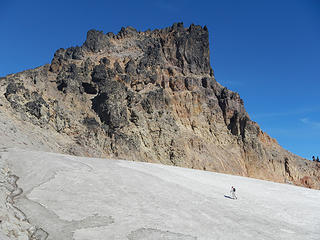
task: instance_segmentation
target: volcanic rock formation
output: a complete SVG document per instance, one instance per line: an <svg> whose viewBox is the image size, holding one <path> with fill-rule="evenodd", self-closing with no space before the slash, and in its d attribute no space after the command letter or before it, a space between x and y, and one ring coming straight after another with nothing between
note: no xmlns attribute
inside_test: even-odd
<svg viewBox="0 0 320 240"><path fill-rule="evenodd" d="M320 164L306 160L285 150L273 139L261 130L257 123L252 121L245 110L243 101L238 94L229 90L218 83L210 66L208 28L194 25L186 29L181 22L165 29L140 32L131 27L122 28L117 35L110 33L104 34L100 31L90 30L87 34L87 38L82 46L57 50L50 64L5 77L0 79L0 111L18 125L26 124L22 130L31 134L27 126L36 128L37 136L23 144L28 148L35 148L39 141L54 151L85 156L108 157L173 165L234 174L281 182L288 182L312 188L320 188Z"/></svg>

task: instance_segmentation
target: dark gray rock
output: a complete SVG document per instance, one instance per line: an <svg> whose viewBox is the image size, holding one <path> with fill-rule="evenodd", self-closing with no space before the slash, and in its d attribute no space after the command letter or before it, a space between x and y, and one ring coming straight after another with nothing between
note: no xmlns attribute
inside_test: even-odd
<svg viewBox="0 0 320 240"><path fill-rule="evenodd" d="M122 75L120 77L124 83L129 84L131 83L131 79L130 76L129 76L126 74Z"/></svg>
<svg viewBox="0 0 320 240"><path fill-rule="evenodd" d="M162 45L165 58L170 61L173 65L177 66L182 69L185 73L189 72L194 73L203 73L207 74L210 73L209 45L209 40L208 31L204 29L199 26L192 25L187 29L184 28L182 23L175 23L171 28L166 37L161 39L161 45Z"/></svg>
<svg viewBox="0 0 320 240"><path fill-rule="evenodd" d="M91 83L83 82L82 85L83 88L85 93L90 94L97 94L98 91L96 86Z"/></svg>
<svg viewBox="0 0 320 240"><path fill-rule="evenodd" d="M116 76L116 74L115 70L111 69L112 68L107 68L106 70L107 74L107 78L112 79Z"/></svg>
<svg viewBox="0 0 320 240"><path fill-rule="evenodd" d="M100 59L100 63L105 65L109 65L110 64L110 60L106 57L104 57Z"/></svg>
<svg viewBox="0 0 320 240"><path fill-rule="evenodd" d="M41 112L40 114L41 108L41 103L34 101L26 103L26 105L25 105L28 112L30 112L30 113L38 118L42 117L41 116Z"/></svg>
<svg viewBox="0 0 320 240"><path fill-rule="evenodd" d="M66 80L58 80L57 83L57 89L60 91L64 91L65 92L68 85Z"/></svg>
<svg viewBox="0 0 320 240"><path fill-rule="evenodd" d="M122 127L126 125L128 121L126 120L128 119L127 115L127 111L126 107L121 104L116 103L111 100L112 99L108 94L103 92L103 93L98 94L98 96L93 99L93 103L92 107L97 113L101 121L107 125L108 125L111 130Z"/></svg>
<svg viewBox="0 0 320 240"><path fill-rule="evenodd" d="M210 83L210 79L206 77L204 78L202 78L201 81L202 87L207 88L209 87Z"/></svg>
<svg viewBox="0 0 320 240"><path fill-rule="evenodd" d="M80 60L82 59L84 55L83 56L82 48L78 46L70 48L66 51L68 52L68 50L71 51L71 58L73 59ZM69 50L70 49L72 50Z"/></svg>
<svg viewBox="0 0 320 240"><path fill-rule="evenodd" d="M136 36L138 33L136 29L130 26L129 26L125 28L123 26L117 35L118 36L122 38L125 37L129 37Z"/></svg>
<svg viewBox="0 0 320 240"><path fill-rule="evenodd" d="M93 82L97 82L104 81L107 77L108 76L105 66L106 65L100 64L96 66L95 66L92 73L92 80Z"/></svg>
<svg viewBox="0 0 320 240"><path fill-rule="evenodd" d="M87 33L87 37L85 42L83 46L87 49L93 52L98 52L103 49L106 48L109 44L108 40L108 36L104 35L102 31L93 30L89 30Z"/></svg>
<svg viewBox="0 0 320 240"><path fill-rule="evenodd" d="M123 85L117 81L107 80L105 85L103 89L100 89L101 92L92 100L92 109L96 112L100 119L104 124L108 125L110 131L113 131L126 125L127 125L128 121L126 102L126 95L127 97L126 91Z"/></svg>
<svg viewBox="0 0 320 240"><path fill-rule="evenodd" d="M22 87L17 84L13 82L10 82L7 87L6 89L5 96L6 97L7 97L11 94L13 94L17 93L18 89Z"/></svg>
<svg viewBox="0 0 320 240"><path fill-rule="evenodd" d="M62 70L58 73L56 80L57 88L59 91L63 91L65 93L69 91L69 92L78 93L81 87L81 83L83 82L85 78L84 75L87 74L82 71L85 69L77 67L75 64L71 63L72 64L66 64L64 65Z"/></svg>
<svg viewBox="0 0 320 240"><path fill-rule="evenodd" d="M136 67L135 62L131 59L126 65L126 66L125 70L127 74L133 75L136 74Z"/></svg>
<svg viewBox="0 0 320 240"><path fill-rule="evenodd" d="M81 60L83 57L82 48L81 48L77 46L76 47L72 47L68 48L65 52L64 59L72 59Z"/></svg>
<svg viewBox="0 0 320 240"><path fill-rule="evenodd" d="M66 49L61 48L56 51L50 65L50 71L53 72L57 73L61 71L64 63L71 59L79 60L83 59L84 55L82 48L82 47L77 46L75 47L71 47L65 50Z"/></svg>
<svg viewBox="0 0 320 240"><path fill-rule="evenodd" d="M31 98L36 100L34 100L29 102L28 101L25 105L27 112L39 119L44 117L47 122L49 115L49 106L46 102L37 92L33 92Z"/></svg>
<svg viewBox="0 0 320 240"><path fill-rule="evenodd" d="M114 67L115 71L119 74L122 74L124 72L120 65L116 60L114 63Z"/></svg>
<svg viewBox="0 0 320 240"><path fill-rule="evenodd" d="M94 129L100 126L100 125L96 120L95 118L91 117L86 117L85 119L84 117L83 124L86 126L90 129Z"/></svg>

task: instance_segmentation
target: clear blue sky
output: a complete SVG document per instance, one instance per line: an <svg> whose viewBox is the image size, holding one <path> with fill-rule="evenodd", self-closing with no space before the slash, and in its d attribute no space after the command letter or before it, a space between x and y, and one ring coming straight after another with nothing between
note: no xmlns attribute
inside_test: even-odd
<svg viewBox="0 0 320 240"><path fill-rule="evenodd" d="M211 64L218 82L232 90L237 91L244 100L246 109L253 120L258 122L262 129L278 140L282 146L292 152L309 159L314 155L320 155L320 4L319 0L277 0L259 1L255 0L195 1L156 0L140 1L94 1L59 1L29 1L1 0L0 5L0 76L39 66L50 62L56 49L79 45L84 42L87 31L92 28L109 32L117 33L121 27L130 25L139 30L159 28L171 26L173 22L184 22L185 26L193 23L208 27L210 35Z"/></svg>

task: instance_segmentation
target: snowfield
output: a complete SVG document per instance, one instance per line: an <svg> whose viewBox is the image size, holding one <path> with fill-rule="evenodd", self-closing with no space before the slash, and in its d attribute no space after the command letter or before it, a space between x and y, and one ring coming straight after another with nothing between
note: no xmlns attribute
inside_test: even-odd
<svg viewBox="0 0 320 240"><path fill-rule="evenodd" d="M155 164L118 160L86 158L43 152L28 151L19 149L0 149L0 168L10 169L11 173L19 177L18 186L23 189L23 193L13 199L15 207L25 214L30 224L44 230L52 240L117 240L154 240L235 239L283 239L320 240L320 191L305 188L242 177L190 169ZM19 221L4 217L12 213L1 203L1 229L3 235L8 235L8 228L18 229L21 233L26 230ZM231 186L235 186L238 199L234 200L229 198ZM18 239L11 236L10 239Z"/></svg>

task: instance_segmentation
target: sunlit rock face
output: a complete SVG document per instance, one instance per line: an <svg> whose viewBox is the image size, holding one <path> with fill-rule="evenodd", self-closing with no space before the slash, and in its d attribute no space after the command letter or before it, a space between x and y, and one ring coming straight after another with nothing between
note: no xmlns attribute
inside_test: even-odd
<svg viewBox="0 0 320 240"><path fill-rule="evenodd" d="M10 75L0 79L0 92L2 119L15 119L12 123L17 130L8 133L7 140L2 141L8 146L15 144L26 148L39 149L47 148L53 151L85 156L106 156L115 158L166 164L253 177L280 182L287 182L313 188L320 188L320 165L301 158L285 150L259 128L258 124L250 120L239 94L229 90L218 83L210 66L208 28L194 25L185 28L182 23L177 23L165 29L141 32L131 27L122 28L118 34L109 33L105 34L100 31L89 30L84 45L56 51L51 63L32 70ZM15 139L11 136L22 136Z"/></svg>

